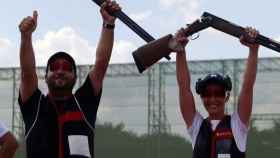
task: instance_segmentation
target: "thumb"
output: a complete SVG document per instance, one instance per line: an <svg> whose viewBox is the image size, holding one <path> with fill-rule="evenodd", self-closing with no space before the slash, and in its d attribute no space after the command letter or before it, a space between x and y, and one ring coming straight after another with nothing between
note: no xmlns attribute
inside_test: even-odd
<svg viewBox="0 0 280 158"><path fill-rule="evenodd" d="M37 24L38 14L38 13L35 9L33 12L33 19L35 23L36 24Z"/></svg>

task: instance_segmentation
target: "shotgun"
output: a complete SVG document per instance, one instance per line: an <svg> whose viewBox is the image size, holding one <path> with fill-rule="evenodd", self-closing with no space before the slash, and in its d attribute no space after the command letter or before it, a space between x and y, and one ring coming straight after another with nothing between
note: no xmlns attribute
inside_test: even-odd
<svg viewBox="0 0 280 158"><path fill-rule="evenodd" d="M136 64L140 73L144 71L149 67L158 61L164 56L169 55L173 51L170 46L172 35L170 34L164 37L157 40L151 42L138 48L138 49L133 52L133 56ZM245 33L245 28L225 20L209 13L208 12L204 12L201 17L186 28L185 29L185 33L187 37L195 33L205 29L209 27L213 27L215 29L233 36L239 38ZM260 34L258 34L256 38L255 42L263 46L271 49L275 51L280 52L280 43L272 39Z"/></svg>
<svg viewBox="0 0 280 158"><path fill-rule="evenodd" d="M174 51L173 50L172 48L178 47L182 46L180 44L176 43L176 41L171 39L173 39L173 34L169 34L157 40L155 40L144 45L140 47L132 53L133 55L134 60L139 72L142 73L142 72L165 56L169 56L169 54ZM209 27L207 23L208 20L206 18L204 19L199 19L190 24L185 28L184 27L184 32L186 36L190 36L200 31Z"/></svg>

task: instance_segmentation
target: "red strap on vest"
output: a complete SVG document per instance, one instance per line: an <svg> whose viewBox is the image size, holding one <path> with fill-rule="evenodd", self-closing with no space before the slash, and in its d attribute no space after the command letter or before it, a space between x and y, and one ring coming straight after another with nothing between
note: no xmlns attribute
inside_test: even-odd
<svg viewBox="0 0 280 158"><path fill-rule="evenodd" d="M216 158L216 144L218 140L227 139L232 139L233 137L232 131L229 129L217 129L219 130L215 130L212 134L211 152L211 158Z"/></svg>
<svg viewBox="0 0 280 158"><path fill-rule="evenodd" d="M59 134L59 158L64 158L64 145L62 139L63 133L62 128L63 130L63 125L67 122L75 121L79 121L83 120L83 116L82 112L78 111L76 112L66 112L66 113L59 116L58 118Z"/></svg>

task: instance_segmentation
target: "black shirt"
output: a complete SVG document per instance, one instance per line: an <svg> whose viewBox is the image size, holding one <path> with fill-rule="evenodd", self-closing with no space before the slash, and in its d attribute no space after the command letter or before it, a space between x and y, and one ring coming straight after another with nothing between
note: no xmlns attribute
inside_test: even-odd
<svg viewBox="0 0 280 158"><path fill-rule="evenodd" d="M18 100L20 105L20 107L25 125L25 133L27 137L26 141L27 149L27 157L30 158L66 158L84 158L84 156L78 155L71 155L68 139L69 136L84 135L88 137L89 148L91 157L93 157L94 147L93 143L94 141L94 134L91 127L95 128L96 115L101 96L101 90L98 96L94 95L94 89L88 76L84 84L77 90L73 96L68 99L59 107L60 111L58 112L54 105L50 101L49 97L44 95L38 88L25 103L22 103L20 95ZM79 108L75 100L76 98L81 110Z"/></svg>

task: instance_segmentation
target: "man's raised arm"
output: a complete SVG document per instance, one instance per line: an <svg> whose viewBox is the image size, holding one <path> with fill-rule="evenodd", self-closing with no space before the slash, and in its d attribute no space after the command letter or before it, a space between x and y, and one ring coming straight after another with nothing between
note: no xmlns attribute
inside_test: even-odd
<svg viewBox="0 0 280 158"><path fill-rule="evenodd" d="M90 72L89 74L91 81L94 86L94 93L97 94L99 93L102 87L103 81L111 56L112 49L113 47L114 37L114 33L115 19L117 18L109 14L111 13L121 9L120 8L119 5L114 1L106 0L101 6L100 12L102 16L103 21L103 25L101 33L101 35L97 48L96 55L96 59L94 67Z"/></svg>
<svg viewBox="0 0 280 158"><path fill-rule="evenodd" d="M36 73L35 59L34 52L32 44L32 34L35 30L37 26L37 19L38 15L37 11L34 11L32 17L30 16L24 18L21 22L19 26L19 29L21 34L20 55L20 64L21 72L20 91L20 95L23 103L24 102L33 94L33 92L37 89L38 83L38 81Z"/></svg>

